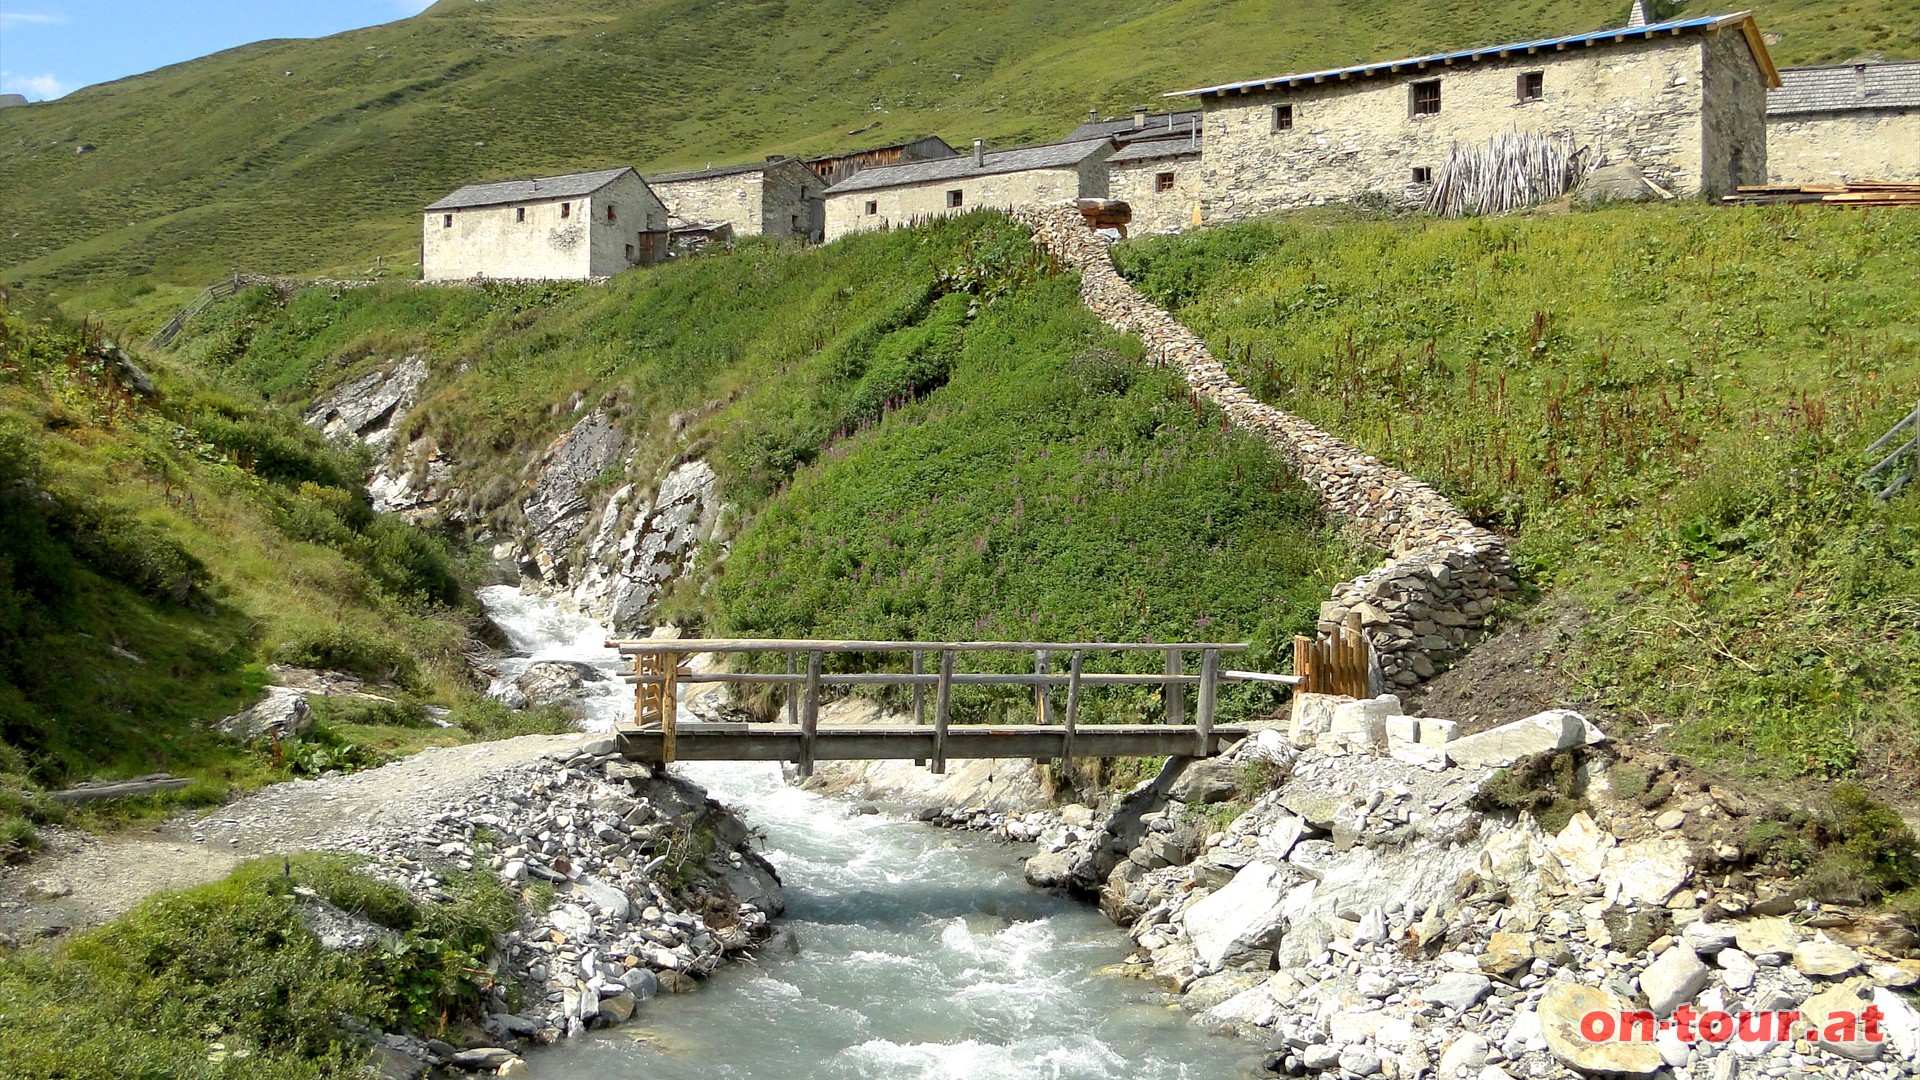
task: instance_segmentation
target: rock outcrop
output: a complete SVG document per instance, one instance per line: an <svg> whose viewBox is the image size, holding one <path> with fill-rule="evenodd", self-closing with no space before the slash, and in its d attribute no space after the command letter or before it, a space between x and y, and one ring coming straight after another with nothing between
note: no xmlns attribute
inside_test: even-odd
<svg viewBox="0 0 1920 1080"><path fill-rule="evenodd" d="M633 514L624 531L620 528L626 506L633 500L634 487L628 484L617 490L602 510L600 526L584 548L579 584L572 591L573 602L582 610L609 623L615 634L640 634L648 629L654 603L685 567L695 548L712 535L719 511L716 473L706 461L697 459L676 464L662 479L651 500Z"/></svg>
<svg viewBox="0 0 1920 1080"><path fill-rule="evenodd" d="M546 449L523 508L527 528L526 547L543 580L552 585L564 585L567 579L565 559L593 511L590 499L596 480L624 459L625 441L612 417L601 409L590 412Z"/></svg>
<svg viewBox="0 0 1920 1080"><path fill-rule="evenodd" d="M312 725L312 711L305 694L298 690L277 686L267 688L266 696L252 707L219 720L212 725L215 731L245 742L252 742L264 739L278 740L294 737L306 731Z"/></svg>

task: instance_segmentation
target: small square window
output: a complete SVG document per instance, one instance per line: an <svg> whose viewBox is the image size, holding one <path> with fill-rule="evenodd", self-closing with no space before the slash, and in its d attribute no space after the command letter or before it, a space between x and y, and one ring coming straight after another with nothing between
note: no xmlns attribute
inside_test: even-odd
<svg viewBox="0 0 1920 1080"><path fill-rule="evenodd" d="M865 214L869 216L877 215L877 201L873 200L868 200L865 204Z"/></svg>
<svg viewBox="0 0 1920 1080"><path fill-rule="evenodd" d="M560 204L560 218L565 219L570 218L571 212L571 202L564 202Z"/></svg>
<svg viewBox="0 0 1920 1080"><path fill-rule="evenodd" d="M625 250L626 260L630 262L634 261L635 251L633 244L625 244Z"/></svg>
<svg viewBox="0 0 1920 1080"><path fill-rule="evenodd" d="M516 222L524 222L526 219L526 211L524 207L516 207Z"/></svg>
<svg viewBox="0 0 1920 1080"><path fill-rule="evenodd" d="M606 222L613 222L617 220L615 207L613 204L609 204L606 209Z"/></svg>
<svg viewBox="0 0 1920 1080"><path fill-rule="evenodd" d="M1292 130L1294 125L1294 107L1290 104L1282 104L1273 106L1272 113L1272 130L1278 132Z"/></svg>
<svg viewBox="0 0 1920 1080"><path fill-rule="evenodd" d="M443 215L443 228L451 228L453 224L453 216L451 213Z"/></svg>
<svg viewBox="0 0 1920 1080"><path fill-rule="evenodd" d="M1175 172L1161 172L1155 176L1155 192L1168 192L1173 190L1175 185Z"/></svg>
<svg viewBox="0 0 1920 1080"><path fill-rule="evenodd" d="M1411 87L1411 114L1415 116L1438 115L1441 110L1441 90L1440 81L1436 79L1413 83Z"/></svg>
<svg viewBox="0 0 1920 1080"><path fill-rule="evenodd" d="M946 205L950 208L957 208L963 206L963 190L956 189L948 191L946 195Z"/></svg>
<svg viewBox="0 0 1920 1080"><path fill-rule="evenodd" d="M1433 171L1431 167L1412 167L1412 183L1419 185L1431 184L1433 180Z"/></svg>
<svg viewBox="0 0 1920 1080"><path fill-rule="evenodd" d="M1544 96L1544 72L1524 72L1517 77L1517 97L1520 102L1542 101Z"/></svg>

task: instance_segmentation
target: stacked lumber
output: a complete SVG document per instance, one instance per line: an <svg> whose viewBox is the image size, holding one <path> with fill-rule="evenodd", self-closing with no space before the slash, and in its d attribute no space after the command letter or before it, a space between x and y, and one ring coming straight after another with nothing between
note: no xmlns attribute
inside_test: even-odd
<svg viewBox="0 0 1920 1080"><path fill-rule="evenodd" d="M1810 203L1825 203L1851 206L1920 205L1920 182L1853 181L1848 183L1817 185L1758 185L1738 187L1735 194L1722 197L1724 202L1760 205Z"/></svg>

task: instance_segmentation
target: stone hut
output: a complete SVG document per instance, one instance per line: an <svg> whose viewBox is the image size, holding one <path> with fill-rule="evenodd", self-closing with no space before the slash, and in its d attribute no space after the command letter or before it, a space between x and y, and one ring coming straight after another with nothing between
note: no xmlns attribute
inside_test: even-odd
<svg viewBox="0 0 1920 1080"><path fill-rule="evenodd" d="M1767 101L1768 170L1773 183L1829 183L1857 180L1920 181L1920 61L1891 63L1865 63L1781 70L1781 85L1769 91Z"/></svg>
<svg viewBox="0 0 1920 1080"><path fill-rule="evenodd" d="M832 240L848 234L906 225L916 220L963 213L981 207L1009 209L1073 198L1106 198L1108 191L1106 160L1116 145L1111 139L1096 139L987 151L978 140L971 155L894 166L866 168L826 192L826 239Z"/></svg>
<svg viewBox="0 0 1920 1080"><path fill-rule="evenodd" d="M863 169L955 157L958 152L939 136L928 135L900 143L808 159L807 163L828 187L841 182Z"/></svg>
<svg viewBox="0 0 1920 1080"><path fill-rule="evenodd" d="M650 176L646 180L669 209L674 229L708 229L725 223L736 237L760 235L816 242L821 239L822 199L826 186L803 161L778 155L761 162Z"/></svg>
<svg viewBox="0 0 1920 1080"><path fill-rule="evenodd" d="M593 172L465 186L424 208L421 260L425 281L476 279L583 279L608 276L637 265L648 265L664 256L668 215L666 208L632 167Z"/></svg>
<svg viewBox="0 0 1920 1080"><path fill-rule="evenodd" d="M1230 220L1378 192L1398 201L1421 202L1453 147L1516 132L1568 137L1603 163L1633 165L1661 190L1674 195L1718 195L1740 184L1762 183L1767 174L1766 88L1779 85L1779 76L1750 13L1694 18L1210 86L1168 95L1198 97L1203 111L1201 185L1204 220Z"/></svg>
<svg viewBox="0 0 1920 1080"><path fill-rule="evenodd" d="M1128 203L1132 211L1131 233L1170 233L1198 223L1197 214L1200 202L1201 147L1197 134L1155 139L1140 139L1124 144L1108 158L1108 197Z"/></svg>

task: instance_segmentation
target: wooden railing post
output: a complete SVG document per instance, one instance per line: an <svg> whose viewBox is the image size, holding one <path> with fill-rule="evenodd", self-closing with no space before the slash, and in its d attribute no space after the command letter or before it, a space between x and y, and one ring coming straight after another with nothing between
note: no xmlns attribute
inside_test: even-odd
<svg viewBox="0 0 1920 1080"><path fill-rule="evenodd" d="M1062 746L1061 770L1064 775L1070 770L1073 754L1073 746L1080 701L1083 653L1076 649L1071 655L1066 708L1064 722L1065 729Z"/></svg>
<svg viewBox="0 0 1920 1080"><path fill-rule="evenodd" d="M916 726L924 726L926 722L925 707L926 699L924 686L916 680L911 687L913 722ZM924 651L916 649L911 651L911 673L916 676L924 675ZM923 758L915 758L913 764L917 767L924 766L927 760Z"/></svg>
<svg viewBox="0 0 1920 1080"><path fill-rule="evenodd" d="M1214 755L1214 741L1212 730L1216 705L1216 693L1219 670L1219 649L1208 649L1203 651L1196 710L1197 756L1204 758Z"/></svg>
<svg viewBox="0 0 1920 1080"><path fill-rule="evenodd" d="M938 682L936 687L934 753L930 771L936 775L944 775L946 768L945 747L950 716L951 681L953 676L955 663L955 651L949 649L941 651Z"/></svg>
<svg viewBox="0 0 1920 1080"><path fill-rule="evenodd" d="M1311 663L1312 639L1305 636L1296 635L1294 642L1294 661L1293 674L1302 680L1296 687L1296 693L1319 693Z"/></svg>
<svg viewBox="0 0 1920 1080"><path fill-rule="evenodd" d="M809 653L804 706L801 719L801 754L797 772L802 778L812 776L814 764L814 744L817 731L819 704L819 691L823 657L821 652L815 651Z"/></svg>
<svg viewBox="0 0 1920 1080"><path fill-rule="evenodd" d="M1167 649L1164 674L1171 678L1164 684L1165 720L1167 724L1178 726L1184 722L1185 710L1185 697L1184 686L1172 679L1183 675L1183 660L1180 649Z"/></svg>
<svg viewBox="0 0 1920 1080"><path fill-rule="evenodd" d="M788 724L798 724L798 717L799 701L801 689L797 682L789 682L787 686L786 701L788 720ZM797 674L797 661L795 652L791 650L786 650L786 673L790 676Z"/></svg>
<svg viewBox="0 0 1920 1080"><path fill-rule="evenodd" d="M1038 723L1044 726L1052 724L1051 695L1051 687L1045 684L1035 684ZM1037 650L1035 654L1035 675L1042 676L1050 675L1050 653L1046 650Z"/></svg>

